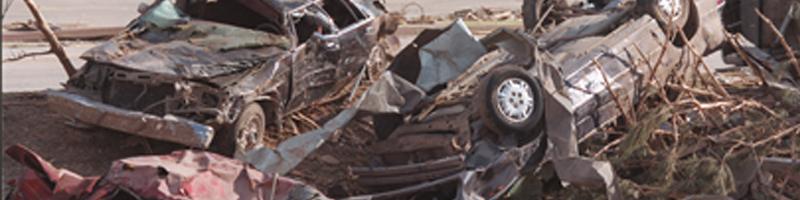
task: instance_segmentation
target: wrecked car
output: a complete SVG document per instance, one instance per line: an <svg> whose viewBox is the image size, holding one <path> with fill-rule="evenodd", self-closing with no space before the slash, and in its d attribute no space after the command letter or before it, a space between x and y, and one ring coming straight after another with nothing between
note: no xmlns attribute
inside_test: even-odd
<svg viewBox="0 0 800 200"><path fill-rule="evenodd" d="M533 56L543 70L534 75L543 83L547 96L551 96L569 114L569 118L562 118L572 124L579 138L623 115L615 101L619 101L622 107L634 105L636 99L632 98L645 84L675 71L674 65L681 61L682 56L693 54L702 55L719 47L724 38L723 29L718 11L725 1L700 1L666 0L664 1L637 1L636 5L625 8L624 4L619 4L623 9L597 6L601 13L570 18L541 34L536 34L536 44L542 51ZM642 67L636 68L634 63L642 63ZM618 22L626 19L625 23ZM545 106L549 109L555 107Z"/></svg>
<svg viewBox="0 0 800 200"><path fill-rule="evenodd" d="M263 174L244 163L218 154L196 150L180 150L167 155L159 155L132 157L114 161L108 172L101 177L86 177L65 169L58 168L31 150L21 145L14 145L4 151L10 158L26 167L25 171L15 179L8 181L12 191L6 195L6 200L55 199L87 199L91 200L112 199L248 199L322 200L329 199L318 191L298 181L272 174Z"/></svg>
<svg viewBox="0 0 800 200"><path fill-rule="evenodd" d="M376 193L352 197L348 199L497 199L502 197L523 174L535 170L549 151L549 159L558 160L556 170L562 181L580 184L612 185L613 175L610 165L594 164L589 160L578 158L577 140L625 115L636 102L635 96L648 82L662 78L665 73L673 73L681 57L688 54L704 54L722 43L722 27L717 8L721 5L714 1L680 1L685 9L657 12L673 14L666 19L679 21L661 21L644 7L653 5L625 5L593 14L568 19L540 33L506 30L498 30L478 40L471 35L463 23L458 22L444 29L423 31L412 43L399 53L389 68L394 85L414 85L397 87L397 91L377 94L401 94L403 105L395 112L374 114L375 132L380 140L369 150L376 159L367 166L351 167L358 183Z"/></svg>
<svg viewBox="0 0 800 200"><path fill-rule="evenodd" d="M88 62L65 85L66 91L49 91L49 104L52 109L80 122L144 137L171 142L202 149L210 148L227 155L239 155L262 144L267 125L278 125L284 113L303 106L335 89L337 85L350 81L355 75L359 74L377 40L390 32L382 17L386 9L376 0L230 0L210 1L180 0L176 1L160 0L150 6L121 33L112 39L86 52L81 57Z"/></svg>

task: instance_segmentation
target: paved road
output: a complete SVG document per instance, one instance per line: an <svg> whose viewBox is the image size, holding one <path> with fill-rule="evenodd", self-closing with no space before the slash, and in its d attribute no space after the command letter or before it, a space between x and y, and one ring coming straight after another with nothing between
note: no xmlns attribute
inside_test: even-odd
<svg viewBox="0 0 800 200"><path fill-rule="evenodd" d="M151 2L147 0L36 0L43 14L53 24L80 24L95 27L121 26L126 24L137 15L136 8L140 2ZM56 58L51 55L44 55L16 62L2 63L2 88L3 92L18 91L27 91L60 88L60 83L64 82L67 78ZM521 5L521 0L497 0L491 1L473 0L385 0L389 10L399 10L411 3L417 3L423 6L427 15L444 15L460 9L483 7L515 9ZM26 43L21 44L3 43L3 60L24 52L46 51L49 47L45 43L35 44ZM22 0L11 0L14 1L3 23L26 21L31 18L30 14ZM66 48L67 53L76 66L81 66L84 62L78 58L80 54L95 45L95 43L70 43ZM408 8L409 15L419 14L416 7ZM400 36L405 41L409 40L414 35ZM3 0L4 3L10 0Z"/></svg>
<svg viewBox="0 0 800 200"><path fill-rule="evenodd" d="M55 56L52 55L38 56L8 63L3 63L2 68L2 92L30 91L48 89L52 89L60 87L60 83L65 82L68 78ZM16 56L24 52L39 52L46 51L50 47L43 43L37 43L35 44L16 44L23 46L16 47L12 47L8 44L3 44L3 60ZM85 62L78 58L83 52L96 45L96 43L73 43L75 44L66 43L65 49L68 55L75 66L80 66Z"/></svg>
<svg viewBox="0 0 800 200"><path fill-rule="evenodd" d="M76 23L89 24L93 26L118 26L126 23L137 15L136 10L139 3L148 2L153 2L150 0L36 0L44 16L54 24L72 24ZM494 0L490 1L482 0L384 0L388 9L394 11L401 10L406 4L417 3L423 6L427 15L441 15L450 13L455 10L482 7L517 9L521 4L522 0ZM4 3L8 1L14 1L3 23L22 21L26 21L31 18L27 8L22 0L3 0ZM409 13L415 13L419 9L413 8L408 8Z"/></svg>

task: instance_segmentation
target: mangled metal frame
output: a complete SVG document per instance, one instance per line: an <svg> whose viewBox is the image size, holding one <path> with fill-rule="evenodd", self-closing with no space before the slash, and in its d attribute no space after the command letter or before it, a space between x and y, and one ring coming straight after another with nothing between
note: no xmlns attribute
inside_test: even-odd
<svg viewBox="0 0 800 200"><path fill-rule="evenodd" d="M471 187L508 189L519 175L520 171L528 170L544 158L544 152L535 150L546 146L546 141L541 138L502 152L497 145L490 142L481 142L478 149L482 149L479 157L465 163L464 149L459 150L455 146L467 147L473 134L470 127L474 126L469 117L472 113L460 111L450 112L440 112L434 108L434 113L420 121L400 126L381 146L389 146L397 141L397 147L408 144L407 148L385 148L375 152L394 153L412 152L421 149L438 149L444 151L437 155L454 155L449 157L435 158L427 157L430 161L407 165L398 165L382 167L355 167L353 172L362 175L366 179L358 181L370 185L379 186L405 184L407 187L376 194L352 197L349 199L376 199L395 198L417 192L450 184L467 185ZM284 174L290 171L340 129L348 124L350 120L361 117L390 113L406 113L415 110L426 96L426 91L418 86L393 72L386 72L379 79L350 109L346 109L323 125L321 129L302 134L283 142L274 149L262 148L249 153L244 159L263 172ZM516 56L505 55L506 61L511 60L530 62L526 54L531 52L530 46L516 45L530 43L524 34L506 30L502 30L485 39L483 44L473 38L474 42L491 49L514 48L506 51L517 52ZM492 58L471 65L474 69L487 70L496 63L496 54L484 55ZM430 139L433 135L420 135L420 132L432 132L441 131L453 134L440 134L441 138L423 144L415 143L416 139ZM500 191L481 191L476 194L465 190L462 195L501 195ZM468 32L464 24L459 24L445 28ZM456 77L451 77L434 81L444 84L454 79L464 82ZM421 185L408 185L416 183L408 180L432 181ZM446 55L434 59L448 59ZM478 74L470 72L468 76Z"/></svg>
<svg viewBox="0 0 800 200"><path fill-rule="evenodd" d="M680 38L680 34L667 35L655 20L648 15L641 16L605 33L610 28L604 26L604 21L615 18L624 19L624 15L614 13L627 11L605 11L606 16L595 20L586 20L596 16L589 16L569 19L555 28L579 30L572 34L558 35L546 33L544 38L540 38L543 44L550 46L546 54L539 54L547 58L543 64L550 65L556 69L539 75L549 95L545 95L545 103L550 105L545 112L545 119L560 119L547 121L547 134L552 146L547 155L552 160L558 176L562 181L581 185L605 185L609 199L621 199L617 185L618 181L610 163L581 157L578 151L578 139L586 136L623 115L627 107L635 105L635 93L648 82L654 80L663 80L666 74L672 73L675 65L680 63L685 56L694 53L701 54L718 47L724 38L721 20L717 12L717 1L693 1L689 24L682 28L689 42L685 43ZM590 34L573 27L594 26L591 24L600 24L587 30L597 30ZM648 62L640 66L649 66L635 68L633 63ZM553 77L550 81L543 77ZM618 98L616 102L612 98Z"/></svg>
<svg viewBox="0 0 800 200"><path fill-rule="evenodd" d="M687 53L691 48L703 50L715 48L722 42L721 23L715 11L716 2L706 1L698 4L692 14L695 20L687 32L689 44L660 43L670 40L656 21L645 14L617 27L593 27L593 32L577 32L581 37L568 37L570 34L533 39L528 34L504 30L493 33L481 40L489 53L475 65L484 64L484 68L477 67L451 80L449 87L444 91L439 91L434 104L412 119L417 121L407 125L439 126L443 122L432 121L427 115L443 117L434 113L439 109L447 109L460 102L456 99L469 96L467 88L476 81L477 74L486 73L495 65L512 63L527 69L541 81L546 91L545 104L549 105L545 113L547 140L536 140L519 147L500 151L490 147L498 145L484 140L473 144L473 149L482 149L489 160L473 166L447 165L461 157L447 157L409 165L373 167L357 167L354 172L364 176L369 185L401 184L410 182L396 181L405 178L431 181L417 185L411 185L377 194L352 197L349 199L375 199L396 198L448 184L458 184L460 188L458 194L460 199L495 199L510 187L522 173L531 171L544 157L544 152L536 150L550 145L547 158L553 162L562 181L578 184L605 185L610 199L620 198L616 185L618 181L610 164L582 157L578 153L578 138L592 132L622 115L611 98L612 92L625 95L625 101L632 105L632 97L644 75L650 74L650 69L632 69L630 64L651 57L665 58L663 65L671 66L677 63L682 53ZM619 21L630 15L627 10L602 12L599 21ZM406 173L403 169L424 167L420 174ZM603 76L610 77L611 91L604 87ZM616 23L596 23L595 26L610 26ZM607 45L596 41L622 41ZM459 139L454 139L453 146L459 146ZM377 181L377 177L390 179L387 181ZM647 50L639 54L636 47ZM471 163L469 156L464 158L466 163ZM582 47L583 52L570 47ZM659 70L670 71L670 66ZM464 131L452 130L457 135ZM507 52L496 53L497 48ZM611 30L607 37L604 30ZM271 161L258 160L263 164ZM411 48L420 48L420 43ZM663 51L668 55L658 56ZM420 88L418 94L426 91ZM576 19L573 23L582 24ZM409 75L396 75L404 78ZM597 109L601 112L590 112ZM397 112L403 109L393 109ZM591 26L583 22L584 26Z"/></svg>
<svg viewBox="0 0 800 200"><path fill-rule="evenodd" d="M6 149L5 153L11 158L26 167L25 172L9 184L11 190L6 197L7 200L42 199L87 199L91 200L110 199L288 199L328 200L319 191L299 181L273 174L263 174L243 162L212 153L194 150L183 150L164 155L153 155L124 158L113 162L108 171L102 176L85 177L65 169L59 169L31 150L21 145L15 145Z"/></svg>
<svg viewBox="0 0 800 200"><path fill-rule="evenodd" d="M234 122L246 103L257 102L265 109L269 123L279 124L285 110L302 106L322 95L332 87L349 79L330 79L339 76L351 76L359 71L377 40L389 33L384 32L382 10L369 0L333 0L346 6L355 6L363 18L354 17L357 22L333 31L330 35L313 34L305 43L298 41L294 18L306 15L306 9L315 5L317 12L324 12L319 4L323 0L283 1L237 1L249 5L250 9L263 8L257 14L274 17L271 22L287 28L280 31L283 35L269 34L218 24L186 19L177 7L187 6L187 2L179 1L177 6L162 0L155 3L123 33L106 43L85 53L82 58L89 60L88 64L68 82L66 91L49 91L49 101L52 109L82 122L150 138L172 142L198 148L208 148L216 132ZM180 43L157 46L148 46L148 42L133 37L154 26L168 26L177 22L189 20L188 28L196 28L198 32L209 31L221 34L205 38L185 38L190 45ZM343 58L360 58L356 59L327 60L320 54L332 54L334 51ZM172 61L151 62L163 57L172 58ZM329 15L318 13L327 17L330 26L336 27ZM260 52L244 50L240 48L261 48ZM125 51L140 51L144 53L130 55ZM202 46L209 50L198 49L191 45ZM339 42L343 38L356 41ZM205 63L211 65L203 67L194 67ZM358 46L330 46L329 44ZM166 34L167 38L180 37ZM121 86L111 84L118 82Z"/></svg>
<svg viewBox="0 0 800 200"><path fill-rule="evenodd" d="M500 64L514 63L523 66L532 66L534 61L531 56L537 51L532 38L523 33L504 29L496 31L478 41L473 41L446 33L455 29L470 34L464 25L457 22L448 27L423 36L436 39L415 39L424 42L409 46L406 50L424 55L423 51L436 40L454 40L462 46L466 43L475 43L485 48L484 53L475 56L443 51L428 59L446 60L451 59L467 59L471 62L454 76L443 75L444 79L428 79L424 84L420 84L420 90L426 91L422 86L447 84L446 88L440 91L435 91L436 95L432 102L423 102L417 106L421 113L411 116L410 121L396 128L387 139L375 145L371 151L379 156L388 155L384 162L391 163L390 159L398 159L397 154L423 154L432 156L422 159L427 161L410 164L400 164L417 158L410 159L401 157L395 165L378 167L353 167L353 173L359 177L357 181L362 185L368 187L402 186L400 188L369 195L350 197L346 199L390 199L401 198L427 191L434 191L438 188L456 185L460 188L456 193L458 199L497 198L509 189L522 172L532 170L544 157L544 150L547 145L543 135L517 147L515 142L509 146L502 146L502 142L480 136L483 130L480 120L476 121L469 101L464 101L472 96L471 88L475 88L481 76ZM405 78L417 73L404 72L410 68L389 68ZM422 64L420 71L436 69L435 61L427 60L428 65ZM429 49L438 49L432 45ZM464 48L450 48L454 50ZM449 62L454 65L458 62ZM416 169L411 171L403 169ZM449 66L454 69L459 67Z"/></svg>
<svg viewBox="0 0 800 200"><path fill-rule="evenodd" d="M470 161L469 157L450 157L410 165L367 168L356 168L359 174L385 178L390 177L407 177L408 169L427 168L418 180L429 180L430 182L376 194L353 197L350 199L378 199L398 197L445 184L459 184L458 198L465 199L496 198L511 186L521 174L539 163L544 156L538 149L549 144L548 156L554 163L562 180L573 183L605 185L609 190L609 197L616 198L613 187L617 183L610 164L580 157L577 150L577 138L590 132L620 115L614 111L613 102L609 101L610 92L631 93L633 89L624 86L637 84L636 75L647 74L647 69L629 69L626 64L648 56L653 56L658 51L652 51L639 55L629 48L636 42L630 40L630 35L653 39L649 47L662 47L656 41L669 41L656 22L645 15L621 26L625 27L639 27L630 32L612 32L616 40L626 42L604 47L605 51L593 51L578 59L558 58L559 51L548 48L562 49L561 53L574 51L569 49L570 42L582 42L604 32L600 31L576 38L540 38L538 43L527 34L505 30L498 31L480 41L491 52L501 49L505 54L487 54L479 73L466 72L468 78L452 77L447 79L456 85L473 83L476 79L468 77L487 72L495 64L509 62L524 67L541 80L547 92L544 104L549 104L546 114L547 122L546 141L543 137L520 147L498 150L497 145L489 142L478 142L472 146L488 158L481 161ZM342 112L319 129L290 139L282 143L275 150L265 148L250 152L245 159L263 172L285 174L291 170L336 132L352 119L366 114L399 113L412 109L419 104L426 91L397 75L388 71L353 107ZM695 48L702 49L713 46L720 41L714 20L710 20L709 26L697 27L690 41ZM603 75L612 77L612 90L607 91L599 79ZM591 84L580 84L580 77L595 77ZM606 114L590 114L587 108L600 108ZM681 52L681 48L668 46L670 52ZM464 96L449 97L445 95L441 101L456 99ZM614 20L622 19L618 13L610 13ZM455 94L463 91L445 91L439 94ZM435 113L437 106L432 106L427 113ZM708 8L710 1L696 7ZM600 63L598 72L594 65L594 61ZM614 31L631 31L621 28ZM426 117L420 117L417 122L421 122ZM592 95L582 94L588 90ZM456 130L460 134L471 134ZM676 56L670 53L667 58ZM468 164L461 165L461 160ZM588 121L593 124L584 125Z"/></svg>

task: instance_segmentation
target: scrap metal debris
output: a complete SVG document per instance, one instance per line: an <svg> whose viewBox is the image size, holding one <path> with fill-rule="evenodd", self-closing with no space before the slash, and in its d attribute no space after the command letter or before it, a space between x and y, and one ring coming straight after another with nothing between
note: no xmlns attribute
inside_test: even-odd
<svg viewBox="0 0 800 200"><path fill-rule="evenodd" d="M167 141L241 157L248 151L262 146L268 127L281 125L285 115L306 106L365 73L364 66L380 40L391 37L392 31L381 4L377 1L337 0L309 1L183 1L159 0L141 10L143 15L133 20L123 33L82 54L81 58L88 62L65 84L66 90L48 92L53 110L81 122L152 139ZM227 15L232 9L241 14Z"/></svg>
<svg viewBox="0 0 800 200"><path fill-rule="evenodd" d="M32 151L19 144L6 149L6 154L27 168L23 175L13 181L10 185L14 190L7 195L9 200L50 199L192 199L283 199L287 200L294 199L322 200L329 199L316 190L299 181L273 174L263 174L243 162L212 153L193 150L183 150L164 155L131 157L115 161L107 173L100 177L85 177L64 169L57 168Z"/></svg>
<svg viewBox="0 0 800 200"><path fill-rule="evenodd" d="M736 189L727 182L743 175L728 168L727 162L735 160L726 156L710 158L701 156L706 146L696 147L694 142L679 143L684 140L697 141L695 134L705 135L716 131L709 127L699 130L681 127L685 124L701 123L699 119L737 119L738 124L748 117L722 117L717 115L742 111L760 113L773 119L782 119L778 113L793 113L793 109L778 112L756 100L743 100L741 94L752 95L752 89L744 93L734 92L729 84L743 84L747 82L722 83L723 76L711 70L702 60L704 53L726 38L719 34L720 23L713 21L713 9L706 9L712 12L703 31L695 33L697 40L683 34L673 35L677 40L669 40L667 35L650 35L643 31L641 36L654 37L651 44L636 43L629 46L616 43L635 56L625 59L622 65L637 71L631 71L643 85L641 90L621 90L620 80L619 70L610 70L616 60L589 59L584 66L585 71L608 70L592 76L597 83L581 90L579 86L587 83L575 82L559 83L559 80L583 80L563 78L545 82L553 87L573 87L576 93L585 92L605 93L603 109L612 114L591 115L603 120L592 128L571 125L570 120L558 120L566 123L566 129L559 129L558 122L549 122L548 138L553 145L551 160L558 176L563 181L578 185L605 185L608 197L613 199L670 196L675 198L690 197L694 194L713 193L733 196ZM385 191L377 194L357 196L351 198L408 198L412 196L420 198L442 197L441 189L456 185L459 198L487 198L508 191L507 197L514 197L529 190L496 185L476 187L470 173L487 170L504 176L493 176L502 183L512 183L519 178L517 188L526 187L526 181L535 180L534 174L518 174L525 165L508 168L499 167L509 152L537 152L530 148L518 151L488 150L486 141L502 142L502 141L471 138L464 143L462 131L451 127L481 127L473 125L448 125L459 121L458 113L464 113L464 109L445 102L446 97L433 95L436 101L422 100L423 105L435 104L442 107L439 113L451 113L431 116L449 116L453 122L438 121L427 117L430 111L416 117L413 111L400 118L399 126L390 127L389 136L381 136L386 127L376 129L377 138L388 137L382 142L376 143L370 152L378 154L379 161L373 161L366 167L353 167L354 179L368 191ZM420 49L442 32L432 32L414 40L411 53L400 53L390 70L413 83L420 74L403 72L416 66L426 66ZM488 72L479 68L471 68L448 84L447 90L427 93L442 94L469 94L458 80L476 80L469 77L477 71ZM559 57L559 53L574 54L570 41L576 38L551 39L545 36L539 40L551 41L551 55L569 62L573 57ZM759 147L786 139L795 134L794 129L786 129L773 135L761 134L755 144ZM557 110L558 106L548 106L546 119L562 119L580 116L580 112ZM585 193L573 191L579 187L571 186L566 189L548 191L539 195L574 198ZM646 16L634 22L642 25L621 27L634 27L640 30L661 30L661 26ZM469 158L477 159L481 154L500 163L476 167ZM465 158L446 156L465 152L467 166L449 164ZM712 183L692 183L691 177L708 176ZM669 53L676 50L662 47L680 43L684 54ZM566 105L555 99L545 99L545 104ZM712 126L732 126L733 122L718 122ZM556 73L544 70L539 75L561 76ZM721 108L736 108L732 110L719 110L712 116L708 112ZM666 162L647 162L668 160L667 168L655 166ZM632 37L624 31L617 30L620 37ZM578 34L585 37L604 33L599 32ZM653 142L660 145L663 150L650 147ZM626 113L630 116L620 120L615 117ZM408 169L422 169L415 173L404 172ZM620 41L612 34L607 41ZM423 184L411 184L420 180L430 181ZM646 170L655 167L669 171ZM582 96L568 96L574 101ZM764 124L769 127L792 127ZM707 3L698 6L716 7ZM713 78L702 74L717 74ZM494 57L488 62L501 60ZM615 16L611 21L623 19ZM660 69L667 73L654 73ZM745 171L758 171L756 167ZM660 177L647 177L648 173ZM432 193L423 192L431 190L440 191ZM467 181L459 185L457 180ZM634 104L632 99L641 99ZM649 152L642 156L640 151ZM681 156L667 156L676 153ZM577 64L568 62L568 66ZM378 189L388 187L396 189ZM484 190L489 188L501 190ZM792 192L778 193L784 195Z"/></svg>
<svg viewBox="0 0 800 200"><path fill-rule="evenodd" d="M11 197L24 199L28 195L132 195L148 198L232 199L257 193L261 198L316 199L591 199L796 199L800 198L800 116L800 89L792 46L784 43L782 51L765 50L741 35L727 32L733 22L717 12L734 3L722 1L674 1L668 13L659 1L562 1L525 1L522 13L484 9L454 12L455 22L443 28L423 30L408 46L396 52L397 38L384 36L370 40L371 48L341 54L365 59L355 61L328 62L323 54L299 54L301 64L311 64L315 67L293 65L286 81L298 80L299 93L288 95L302 101L274 99L275 92L258 99L286 106L284 110L271 110L279 120L264 129L272 134L258 140L263 147L238 152L237 161L204 151L179 151L167 156L146 156L120 160L101 178L86 178L56 169L25 148L14 146L7 152L31 168L15 185L19 187ZM167 34L170 40L155 42L143 38L120 37L88 53L89 60L134 70L110 73L121 82L148 75L132 71L148 71L206 81L198 83L176 81L174 86L201 103L206 97L191 94L217 92L216 87L204 88L195 84L223 84L242 79L250 83L234 87L233 92L273 91L281 87L257 87L258 82L235 74L248 69L266 69L268 76L254 78L273 85L278 69L240 63L242 57L270 59L295 46L298 38L277 35L278 27L265 26L251 30L215 23L188 20L175 6L162 2L152 5L160 14L142 18L144 24L158 28L152 37ZM129 119L152 120L136 129L122 130L202 148L208 147L214 132L193 121L159 112L159 117L87 101L55 91L51 101L71 100L54 109L77 109L75 117L92 122L137 124ZM513 20L522 15L526 30L499 29L481 38L474 37L464 21ZM316 35L302 48L330 53L346 47L332 38ZM110 91L99 98L150 98L143 89L132 96L117 97L126 92ZM107 71L84 71L83 87L94 87L90 81ZM208 62L190 59L190 52L210 54ZM212 184L222 184L234 191L207 190ZM425 23L442 20L423 17L406 23ZM182 189L177 191L144 186L149 184ZM283 11L300 9L286 3ZM312 16L315 10L311 5L305 14ZM236 100L223 105L240 107ZM377 30L395 29L377 24ZM334 16L329 25L342 23ZM253 48L269 48L263 51L251 52ZM760 21L771 24L762 14ZM157 56L177 59L157 60ZM232 41L230 37L249 38Z"/></svg>

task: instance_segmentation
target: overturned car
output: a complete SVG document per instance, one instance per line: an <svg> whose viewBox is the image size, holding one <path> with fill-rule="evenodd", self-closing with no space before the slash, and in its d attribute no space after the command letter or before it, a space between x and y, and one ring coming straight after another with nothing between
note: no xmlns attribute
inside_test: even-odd
<svg viewBox="0 0 800 200"><path fill-rule="evenodd" d="M627 110L636 103L635 94L639 92L646 83L663 79L668 73L677 73L675 66L683 63L686 55L702 55L718 48L724 40L724 31L718 10L723 6L724 1L656 0L639 0L637 1L611 1L615 2L636 2L635 6L623 4L603 4L596 6L601 13L569 18L543 33L535 33L536 43L540 50L531 57L537 61L531 72L543 85L546 93L555 104L550 104L546 109L563 109L557 112L568 113L567 118L559 118L564 128L571 127L559 134L574 133L579 138L624 115L621 110ZM535 5L542 1L533 0L527 5ZM549 110L545 113L555 114L556 110ZM525 24L536 24L539 22L528 22ZM538 27L527 27L533 29Z"/></svg>
<svg viewBox="0 0 800 200"><path fill-rule="evenodd" d="M398 54L385 76L396 90L388 92L375 92L395 101L377 101L401 104L391 112L372 115L378 141L368 149L374 160L364 165L351 167L356 183L375 193L351 197L350 199L502 199L523 174L534 171L545 158L552 160L562 181L583 184L613 185L614 176L611 166L579 157L577 140L616 120L637 103L636 94L649 82L662 80L668 72L673 74L685 55L701 55L719 46L723 40L721 21L717 10L721 5L714 1L674 1L683 5L680 10L652 9L654 5L642 0L638 5L623 4L605 9L599 6L596 13L567 19L542 32L498 30L478 40L471 35L463 23L456 23L444 29L423 31L411 44ZM618 193L609 190L609 198L619 199ZM665 18L651 17L660 14L671 14Z"/></svg>
<svg viewBox="0 0 800 200"><path fill-rule="evenodd" d="M159 0L150 6L119 35L82 55L88 63L68 80L65 91L49 92L49 102L52 109L81 122L149 138L177 143L197 148L211 148L227 155L237 155L261 145L268 125L278 124L284 112L300 107L334 90L335 86L346 82L359 73L379 38L387 35L392 28L384 25L382 16L386 9L376 0L223 0L219 1Z"/></svg>

